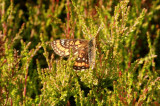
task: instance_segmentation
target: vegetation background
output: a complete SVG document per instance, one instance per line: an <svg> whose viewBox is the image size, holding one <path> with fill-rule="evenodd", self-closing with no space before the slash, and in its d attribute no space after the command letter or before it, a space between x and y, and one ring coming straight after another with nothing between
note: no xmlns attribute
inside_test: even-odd
<svg viewBox="0 0 160 106"><path fill-rule="evenodd" d="M98 105L102 106L107 105L153 105L157 106L160 105L160 25L160 0L81 0L0 0L0 105L9 105L13 106L24 105L30 106L31 105L66 105L70 106L77 105ZM97 38L96 61L95 69L82 71L74 71L72 67L75 59L70 58L67 60L59 57L53 53L50 44L53 40L61 38L71 39L76 38L89 40L95 36L100 26L101 29Z"/></svg>

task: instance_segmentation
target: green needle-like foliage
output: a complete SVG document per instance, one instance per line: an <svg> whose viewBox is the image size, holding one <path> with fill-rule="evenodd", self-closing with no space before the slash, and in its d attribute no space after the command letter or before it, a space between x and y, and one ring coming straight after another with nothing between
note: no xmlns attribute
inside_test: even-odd
<svg viewBox="0 0 160 106"><path fill-rule="evenodd" d="M160 22L160 0L153 1L141 0L123 0L119 1L109 0L47 0L28 1L6 0L0 0L0 81L0 105L13 106L25 105L28 106L36 105L43 106L51 106L64 105L71 106L75 105L80 106L107 106L118 105L122 106L139 105L156 106L160 105L160 48ZM85 39L87 40L96 39L96 48L95 67L79 71L72 69L77 56L73 56L73 52L66 58L57 56L51 48L51 43L57 39Z"/></svg>

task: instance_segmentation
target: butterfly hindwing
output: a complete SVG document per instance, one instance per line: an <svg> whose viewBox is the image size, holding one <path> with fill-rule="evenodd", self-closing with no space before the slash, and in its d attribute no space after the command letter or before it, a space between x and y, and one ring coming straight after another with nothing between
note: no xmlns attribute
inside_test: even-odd
<svg viewBox="0 0 160 106"><path fill-rule="evenodd" d="M84 69L88 69L89 68L89 64L88 51L88 46L84 47L84 48L79 50L78 53L78 55L75 62L73 66L73 69L78 70Z"/></svg>

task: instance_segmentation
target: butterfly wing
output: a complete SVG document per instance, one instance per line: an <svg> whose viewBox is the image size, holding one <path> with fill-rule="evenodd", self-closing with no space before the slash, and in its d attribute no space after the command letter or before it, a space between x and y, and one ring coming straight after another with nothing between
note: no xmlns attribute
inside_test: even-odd
<svg viewBox="0 0 160 106"><path fill-rule="evenodd" d="M59 39L61 40L56 40L51 43L51 45L55 53L60 56L65 57L70 55L70 54L72 50L73 56L78 55L75 62L73 66L73 69L78 70L84 69L88 69L91 63L91 65L92 69L94 66L94 64L92 64L95 58L92 58L96 55L94 55L95 51L95 49L94 51L95 45L93 44L93 40L89 41L88 40L76 39Z"/></svg>
<svg viewBox="0 0 160 106"><path fill-rule="evenodd" d="M90 67L93 69L95 65L96 51L96 46L95 39L94 38L90 40L87 44L87 45L81 48L79 48L78 54L78 58L77 56L75 63L73 67L75 70L88 69Z"/></svg>
<svg viewBox="0 0 160 106"><path fill-rule="evenodd" d="M77 57L75 62L73 66L73 69L78 70L84 69L88 69L89 68L89 64L88 51L88 46L85 46L85 47L78 50L78 57Z"/></svg>
<svg viewBox="0 0 160 106"><path fill-rule="evenodd" d="M93 69L95 65L96 53L96 42L95 38L94 38L90 40L89 42L89 46L88 49L89 47L88 53L89 58L88 56L89 59L89 63L91 68Z"/></svg>
<svg viewBox="0 0 160 106"><path fill-rule="evenodd" d="M72 50L73 55L77 55L78 54L78 50L80 50L82 48L86 47L88 44L88 40L84 40L74 39L59 39L61 40L56 40L51 43L51 45L55 53L60 56L65 57L70 55L70 54Z"/></svg>
<svg viewBox="0 0 160 106"><path fill-rule="evenodd" d="M61 40L56 40L51 43L51 45L55 53L60 56L64 57L69 55L70 54L69 50L70 50L69 40L63 39Z"/></svg>

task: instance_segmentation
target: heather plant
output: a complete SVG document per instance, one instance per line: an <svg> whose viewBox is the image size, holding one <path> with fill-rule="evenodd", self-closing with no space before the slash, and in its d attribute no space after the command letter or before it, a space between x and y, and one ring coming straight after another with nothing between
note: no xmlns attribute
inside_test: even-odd
<svg viewBox="0 0 160 106"><path fill-rule="evenodd" d="M159 67L160 63L159 58L159 39L160 41L159 17L160 1L146 1L132 0L114 1L112 0L108 1L98 0L100 1L88 0L83 1L79 0L54 0L44 1L40 0L36 2L22 1L21 2L10 0L11 1L0 0L0 78L0 105L57 105L101 105L160 105L160 74ZM56 39L85 39L89 40L94 39L96 40L96 56L94 69L88 69L80 71L77 71L72 68L76 58L71 54L67 59L56 55L51 48L51 42Z"/></svg>

